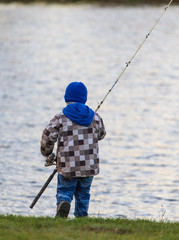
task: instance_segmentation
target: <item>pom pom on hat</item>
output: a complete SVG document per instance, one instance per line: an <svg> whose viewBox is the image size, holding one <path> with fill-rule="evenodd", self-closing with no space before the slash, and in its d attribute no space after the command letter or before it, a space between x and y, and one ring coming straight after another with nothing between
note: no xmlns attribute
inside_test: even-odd
<svg viewBox="0 0 179 240"><path fill-rule="evenodd" d="M85 104L87 100L87 89L85 85L81 82L73 82L71 83L67 86L64 98L65 98L65 102L76 102Z"/></svg>

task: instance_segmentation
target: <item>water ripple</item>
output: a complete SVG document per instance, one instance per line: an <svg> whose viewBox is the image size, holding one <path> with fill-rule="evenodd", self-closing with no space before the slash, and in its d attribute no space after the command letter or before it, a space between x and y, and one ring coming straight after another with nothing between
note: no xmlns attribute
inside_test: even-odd
<svg viewBox="0 0 179 240"><path fill-rule="evenodd" d="M1 52L0 65L0 108L1 112L0 131L0 213L10 213L28 215L47 215L54 216L56 209L55 197L56 191L56 176L52 181L34 208L30 211L29 206L53 170L53 168L44 168L44 159L40 154L39 148L42 131L50 119L64 107L64 89L70 81L83 81L88 87L89 97L88 104L95 109L125 65L139 45L145 33L150 29L156 18L161 12L161 6L157 7L144 6L126 7L118 6L105 8L93 5L26 5L16 4L10 5L0 4L1 15L0 28L3 33L0 37L0 48ZM141 50L133 63L110 95L99 112L105 123L107 131L107 138L100 143L100 175L95 177L91 190L91 202L89 211L90 215L106 217L151 218L161 220L161 206L166 209L166 218L170 220L179 220L178 214L179 210L178 197L179 170L178 166L179 152L179 119L178 115L179 103L179 75L177 47L179 36L178 6L171 6L149 40ZM75 208L72 202L71 217Z"/></svg>

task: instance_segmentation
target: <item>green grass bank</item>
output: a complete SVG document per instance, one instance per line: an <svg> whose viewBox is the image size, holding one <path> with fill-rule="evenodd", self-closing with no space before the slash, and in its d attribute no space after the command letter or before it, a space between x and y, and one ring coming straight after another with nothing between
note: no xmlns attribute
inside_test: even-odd
<svg viewBox="0 0 179 240"><path fill-rule="evenodd" d="M64 219L45 217L29 217L9 215L8 216L0 215L0 240L53 240L71 240L75 239L96 240L111 240L115 239L128 240L179 240L179 222L159 222L144 220L135 220L121 219L119 218L115 219L93 218L68 219Z"/></svg>

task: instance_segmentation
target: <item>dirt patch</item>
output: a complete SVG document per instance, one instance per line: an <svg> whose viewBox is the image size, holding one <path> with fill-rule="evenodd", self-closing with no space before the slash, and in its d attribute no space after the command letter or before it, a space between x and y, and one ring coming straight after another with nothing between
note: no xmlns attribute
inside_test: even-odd
<svg viewBox="0 0 179 240"><path fill-rule="evenodd" d="M96 233L105 232L111 232L121 235L127 234L131 234L132 232L133 231L129 229L117 228L113 228L97 227L88 227L84 229L84 230L88 231L92 231Z"/></svg>

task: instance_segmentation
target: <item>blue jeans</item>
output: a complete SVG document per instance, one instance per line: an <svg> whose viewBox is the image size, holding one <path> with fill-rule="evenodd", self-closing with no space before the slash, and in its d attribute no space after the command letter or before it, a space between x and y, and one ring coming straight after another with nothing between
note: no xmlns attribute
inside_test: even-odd
<svg viewBox="0 0 179 240"><path fill-rule="evenodd" d="M59 174L58 173L57 180L58 180L57 185L57 193L56 197L57 199L57 205L62 201L66 201L70 203L73 199L73 196L75 196L75 209L74 213L75 217L83 217L88 216L88 212L90 197L90 188L92 183L93 177L84 177L74 178L68 179Z"/></svg>

